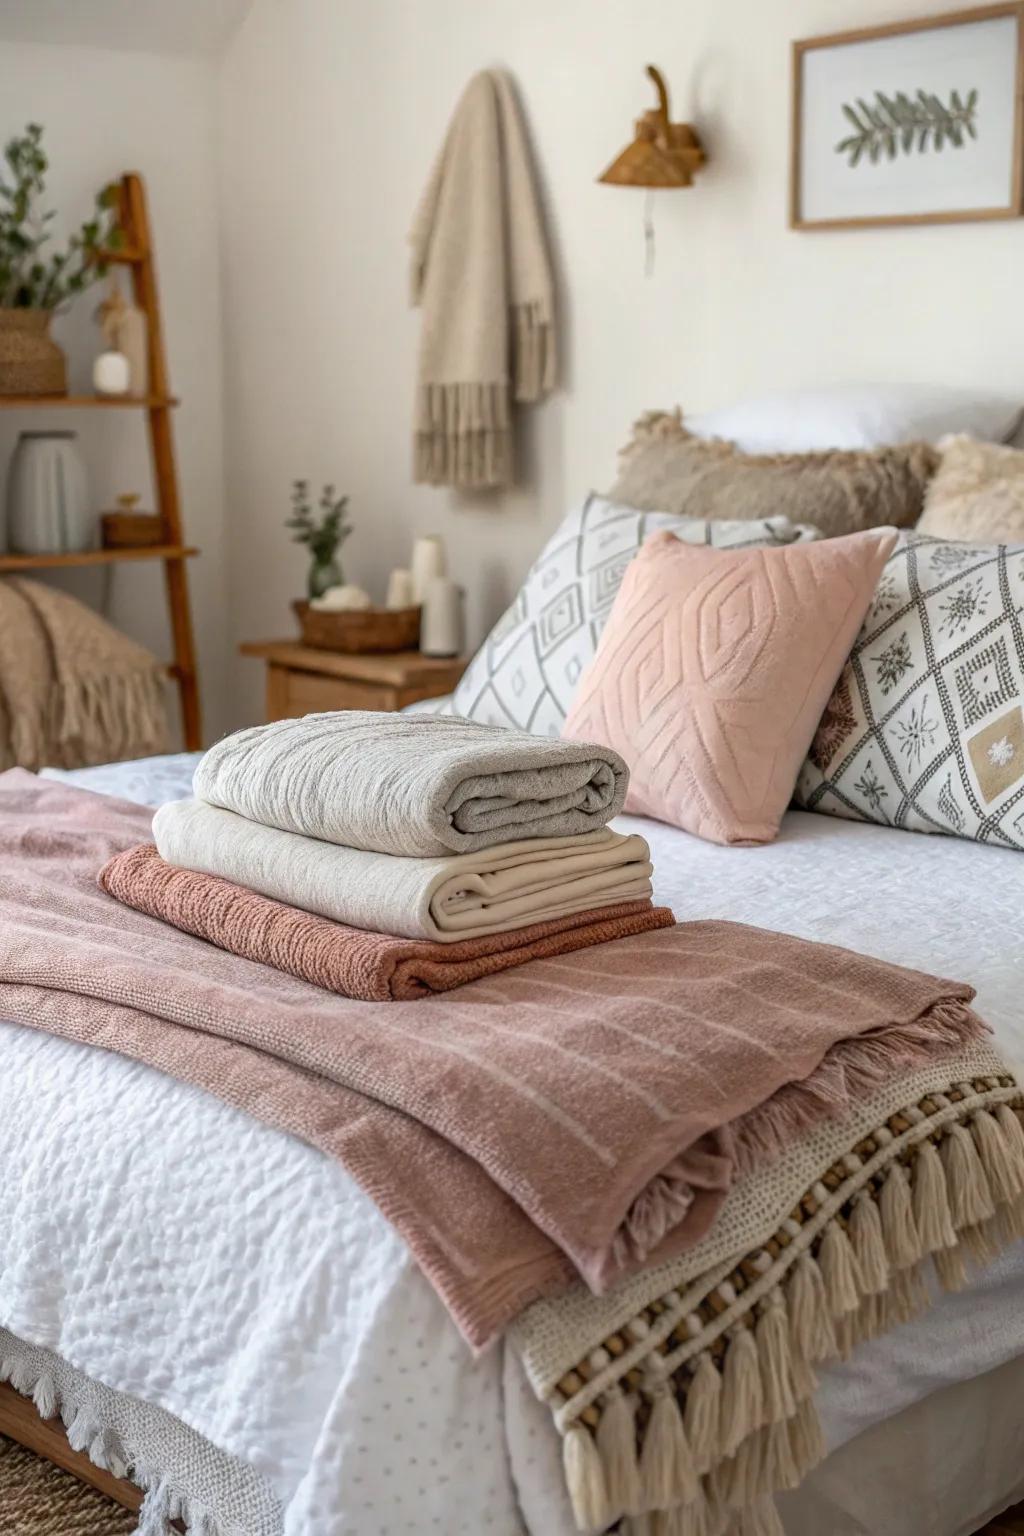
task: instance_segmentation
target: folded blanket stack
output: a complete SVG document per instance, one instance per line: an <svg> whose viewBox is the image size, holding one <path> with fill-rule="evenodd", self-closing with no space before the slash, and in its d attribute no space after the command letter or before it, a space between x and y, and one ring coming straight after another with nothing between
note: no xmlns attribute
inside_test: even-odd
<svg viewBox="0 0 1024 1536"><path fill-rule="evenodd" d="M199 762L194 781L196 798L160 807L153 824L155 844L119 855L101 873L101 884L118 900L232 951L353 997L381 1000L417 997L521 964L671 924L672 914L652 905L650 852L643 838L616 834L605 825L623 805L627 774L620 757L605 749L512 733L449 717L395 717L365 711L309 716L243 731L219 743Z"/></svg>

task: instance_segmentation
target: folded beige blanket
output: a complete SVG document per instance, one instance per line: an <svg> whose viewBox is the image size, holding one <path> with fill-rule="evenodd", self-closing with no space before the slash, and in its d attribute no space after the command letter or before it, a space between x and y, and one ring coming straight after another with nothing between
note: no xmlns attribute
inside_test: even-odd
<svg viewBox="0 0 1024 1536"><path fill-rule="evenodd" d="M671 926L675 919L668 908L654 908L650 900L621 903L560 917L497 934L442 943L405 939L334 922L262 896L236 883L168 864L153 845L144 844L116 855L99 871L99 885L117 900L240 956L266 964L345 996L373 1001L401 1001L446 991L536 960L566 954L634 934Z"/></svg>
<svg viewBox="0 0 1024 1536"><path fill-rule="evenodd" d="M14 772L0 779L0 1016L121 1052L189 1081L340 1158L403 1236L469 1341L482 1346L530 1301L562 1290L575 1273L600 1290L640 1266L685 1250L705 1236L737 1174L778 1156L809 1126L848 1114L867 1091L983 1035L984 1027L966 1004L971 989L844 952L728 923L695 923L633 937L473 983L457 992L390 1007L335 997L275 970L236 957L112 901L95 883L101 862L138 840L147 816L142 809Z"/></svg>
<svg viewBox="0 0 1024 1536"><path fill-rule="evenodd" d="M611 905L651 898L652 871L648 846L640 836L623 836L605 828L577 837L531 839L494 845L474 852L439 858L404 858L350 848L266 826L198 800L167 803L155 813L151 830L161 857L174 866L220 877L301 910L360 928L439 943L478 938Z"/></svg>
<svg viewBox="0 0 1024 1536"><path fill-rule="evenodd" d="M345 711L284 720L240 731L215 744L200 761L192 783L196 797L266 825L358 849L411 857L427 857L469 852L516 839L574 836L602 827L623 809L629 773L618 753L592 744L544 739L453 717Z"/></svg>

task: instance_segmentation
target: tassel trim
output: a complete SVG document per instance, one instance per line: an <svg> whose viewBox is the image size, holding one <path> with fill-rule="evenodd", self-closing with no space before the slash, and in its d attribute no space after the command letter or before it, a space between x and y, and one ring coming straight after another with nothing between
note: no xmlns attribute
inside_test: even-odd
<svg viewBox="0 0 1024 1536"><path fill-rule="evenodd" d="M603 1374L619 1370L622 1386L596 1400L589 1392L586 1365L564 1377L551 1403L563 1423L576 1400L581 1404L565 1430L567 1484L580 1529L603 1528L624 1516L623 1536L649 1536L653 1530L700 1536L777 1530L771 1496L796 1484L825 1454L814 1404L814 1364L846 1355L859 1344L915 1317L930 1304L923 1276L930 1263L944 1288L957 1289L966 1279L964 1255L981 1265L1024 1231L1024 1100L1011 1077L956 1085L949 1095L930 1095L908 1122L920 1135L895 1147L891 1128L879 1128L867 1179L818 1183L761 1254L752 1254L713 1287L697 1311L686 1314L661 1340L646 1338L648 1370L623 1362L624 1338L605 1340ZM680 1297L677 1291L641 1314L633 1338L642 1339ZM965 1105L959 1122L947 1113L958 1102Z"/></svg>
<svg viewBox="0 0 1024 1536"><path fill-rule="evenodd" d="M148 1467L132 1457L114 1428L101 1422L85 1405L74 1402L68 1393L62 1397L54 1380L45 1370L40 1371L21 1357L0 1355L0 1383L8 1383L22 1396L31 1398L42 1419L61 1418L70 1449L86 1455L95 1466L118 1478L128 1479L144 1492L145 1496L139 1517L138 1536L177 1536L172 1520L182 1520L189 1531L197 1536L228 1536L228 1531L207 1507L176 1489L154 1468Z"/></svg>
<svg viewBox="0 0 1024 1536"><path fill-rule="evenodd" d="M414 443L414 477L417 483L446 484L472 489L498 488L510 484L513 477L513 463L510 390L507 384L466 384L426 384L419 386Z"/></svg>

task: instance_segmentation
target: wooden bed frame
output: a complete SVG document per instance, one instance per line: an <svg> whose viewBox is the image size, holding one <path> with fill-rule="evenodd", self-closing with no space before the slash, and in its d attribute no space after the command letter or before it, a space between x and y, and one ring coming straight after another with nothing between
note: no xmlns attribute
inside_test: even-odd
<svg viewBox="0 0 1024 1536"><path fill-rule="evenodd" d="M121 1506L133 1512L138 1512L145 1496L136 1485L96 1466L85 1453L73 1450L68 1442L63 1423L59 1416L48 1420L42 1419L31 1399L24 1397L7 1384L0 1384L0 1433L40 1457L92 1487ZM180 1521L173 1521L174 1529L184 1533L186 1528Z"/></svg>

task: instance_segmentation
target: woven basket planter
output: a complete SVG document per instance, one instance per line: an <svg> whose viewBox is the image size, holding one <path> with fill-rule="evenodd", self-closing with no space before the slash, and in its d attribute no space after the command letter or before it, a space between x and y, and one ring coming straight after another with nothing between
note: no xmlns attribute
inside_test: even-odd
<svg viewBox="0 0 1024 1536"><path fill-rule="evenodd" d="M66 360L62 350L51 338L49 331L52 315L50 311L25 308L0 308L0 396L45 396L67 394Z"/></svg>
<svg viewBox="0 0 1024 1536"><path fill-rule="evenodd" d="M292 604L300 623L303 643L312 648L350 654L410 651L418 649L421 611L419 606L396 610L374 609L331 611L313 609L307 602L297 601Z"/></svg>

